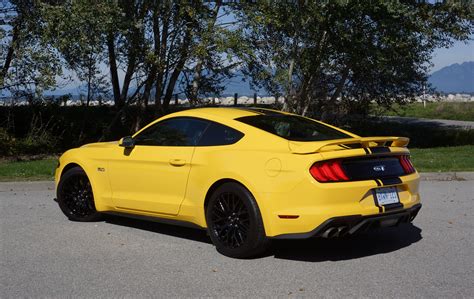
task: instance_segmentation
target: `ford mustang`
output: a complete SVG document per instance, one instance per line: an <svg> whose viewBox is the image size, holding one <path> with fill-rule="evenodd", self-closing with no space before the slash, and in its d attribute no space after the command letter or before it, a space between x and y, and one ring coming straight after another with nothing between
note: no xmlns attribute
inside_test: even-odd
<svg viewBox="0 0 474 299"><path fill-rule="evenodd" d="M211 240L219 252L229 257L244 258L261 254L274 238L292 239L316 237L331 238L348 236L374 228L389 227L412 222L421 207L419 192L419 176L412 164L407 146L409 139L401 137L362 137L319 121L289 113L266 109L237 108L208 108L192 109L167 115L149 124L135 134L115 142L92 143L67 151L60 157L55 177L58 204L64 214L72 221L98 221L104 212L191 225L207 230Z"/></svg>

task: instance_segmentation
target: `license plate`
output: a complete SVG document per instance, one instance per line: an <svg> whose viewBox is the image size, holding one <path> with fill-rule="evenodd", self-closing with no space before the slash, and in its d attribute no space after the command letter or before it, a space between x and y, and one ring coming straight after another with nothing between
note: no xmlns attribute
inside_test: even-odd
<svg viewBox="0 0 474 299"><path fill-rule="evenodd" d="M375 189L375 193L376 199L378 203L380 206L392 204L397 203L399 203L399 199L397 189L394 187L386 187L388 188L383 188Z"/></svg>

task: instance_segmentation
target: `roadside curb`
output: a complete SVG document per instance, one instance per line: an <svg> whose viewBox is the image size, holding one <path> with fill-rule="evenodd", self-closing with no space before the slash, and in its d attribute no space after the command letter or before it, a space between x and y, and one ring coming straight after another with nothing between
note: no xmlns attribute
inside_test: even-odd
<svg viewBox="0 0 474 299"><path fill-rule="evenodd" d="M424 173L420 173L421 179L423 181L473 181L474 179L474 172L426 172Z"/></svg>

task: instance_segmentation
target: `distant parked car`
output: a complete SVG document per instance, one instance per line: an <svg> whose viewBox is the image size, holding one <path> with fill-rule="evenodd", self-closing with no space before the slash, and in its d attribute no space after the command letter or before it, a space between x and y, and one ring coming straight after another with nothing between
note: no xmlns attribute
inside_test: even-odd
<svg viewBox="0 0 474 299"><path fill-rule="evenodd" d="M350 235L376 227L394 226L412 221L420 209L419 176L409 159L408 139L401 137L362 137L315 120L292 114L266 109L234 108L203 108L188 110L164 116L148 125L131 137L125 137L117 142L93 143L68 151L61 156L56 172L57 200L61 209L71 221L94 221L99 219L102 213L114 213L190 223L207 230L218 251L227 256L241 258L254 256L263 252L271 239L282 238L338 237Z"/></svg>

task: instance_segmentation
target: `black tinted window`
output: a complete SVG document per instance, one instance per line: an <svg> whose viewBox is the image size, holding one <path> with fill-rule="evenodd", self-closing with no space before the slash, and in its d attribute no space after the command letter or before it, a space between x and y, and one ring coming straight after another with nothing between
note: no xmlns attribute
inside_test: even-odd
<svg viewBox="0 0 474 299"><path fill-rule="evenodd" d="M220 124L216 123L211 123L204 133L201 139L198 144L200 146L206 146L225 145L232 144L236 142L242 138L244 134L236 130Z"/></svg>
<svg viewBox="0 0 474 299"><path fill-rule="evenodd" d="M319 141L335 139L349 138L352 137L339 131L314 121L299 116L279 114L268 115L263 115L249 116L238 118L237 120L271 133L292 141Z"/></svg>
<svg viewBox="0 0 474 299"><path fill-rule="evenodd" d="M174 118L159 122L144 130L134 138L136 145L165 146L195 146L201 137L203 132L209 124L207 121L190 118Z"/></svg>

